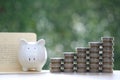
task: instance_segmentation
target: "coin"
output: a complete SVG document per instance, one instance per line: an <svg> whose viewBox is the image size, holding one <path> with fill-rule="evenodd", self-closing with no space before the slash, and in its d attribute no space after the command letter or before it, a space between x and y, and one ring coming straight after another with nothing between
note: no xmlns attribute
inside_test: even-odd
<svg viewBox="0 0 120 80"><path fill-rule="evenodd" d="M77 53L77 57L86 57L86 53L79 53L81 52Z"/></svg>
<svg viewBox="0 0 120 80"><path fill-rule="evenodd" d="M99 58L90 58L90 63L98 63L99 62Z"/></svg>
<svg viewBox="0 0 120 80"><path fill-rule="evenodd" d="M85 63L86 62L86 58L77 58L77 62L80 63Z"/></svg>
<svg viewBox="0 0 120 80"><path fill-rule="evenodd" d="M99 46L100 46L104 43L100 42L89 42L89 44L91 47L95 47L99 48Z"/></svg>
<svg viewBox="0 0 120 80"><path fill-rule="evenodd" d="M65 58L64 60L65 64L67 62L74 62L74 58L67 58L69 59Z"/></svg>
<svg viewBox="0 0 120 80"><path fill-rule="evenodd" d="M91 63L90 65L90 69L98 68L99 66L99 64L95 64Z"/></svg>
<svg viewBox="0 0 120 80"><path fill-rule="evenodd" d="M64 55L65 59L68 58L74 58L75 52L64 52Z"/></svg>
<svg viewBox="0 0 120 80"><path fill-rule="evenodd" d="M94 52L98 53L100 50L100 49L95 47L91 47L90 49L90 53Z"/></svg>
<svg viewBox="0 0 120 80"><path fill-rule="evenodd" d="M54 73L61 72L61 70L59 69L50 69L50 72Z"/></svg>
<svg viewBox="0 0 120 80"><path fill-rule="evenodd" d="M77 67L82 68L82 67L85 68L86 67L86 63L79 63L78 62Z"/></svg>
<svg viewBox="0 0 120 80"><path fill-rule="evenodd" d="M99 72L99 69L97 68L93 68L88 71L90 72L96 72L94 73Z"/></svg>
<svg viewBox="0 0 120 80"><path fill-rule="evenodd" d="M74 70L72 69L67 68L63 70L65 71L63 72L74 72Z"/></svg>
<svg viewBox="0 0 120 80"><path fill-rule="evenodd" d="M108 57L104 58L103 59L104 64L106 61L106 63L113 62L114 62L114 59L111 57L108 58Z"/></svg>
<svg viewBox="0 0 120 80"><path fill-rule="evenodd" d="M103 68L113 68L113 65L109 64L103 64Z"/></svg>
<svg viewBox="0 0 120 80"><path fill-rule="evenodd" d="M107 46L103 47L103 50L113 50L115 49L111 46Z"/></svg>
<svg viewBox="0 0 120 80"><path fill-rule="evenodd" d="M99 53L90 53L90 59L92 57L99 58Z"/></svg>
<svg viewBox="0 0 120 80"><path fill-rule="evenodd" d="M103 47L112 47L114 44L110 42L104 42L103 45Z"/></svg>
<svg viewBox="0 0 120 80"><path fill-rule="evenodd" d="M112 53L106 53L102 54L103 59L104 58L107 58L114 57L114 54Z"/></svg>
<svg viewBox="0 0 120 80"><path fill-rule="evenodd" d="M107 53L111 53L110 54L114 52L111 50L103 50L103 54Z"/></svg>
<svg viewBox="0 0 120 80"><path fill-rule="evenodd" d="M61 67L61 64L54 64L50 63L50 67Z"/></svg>
<svg viewBox="0 0 120 80"><path fill-rule="evenodd" d="M107 73L113 73L113 69L111 68L107 69L103 69L102 72Z"/></svg>
<svg viewBox="0 0 120 80"><path fill-rule="evenodd" d="M104 41L113 41L115 39L112 37L102 37L101 40Z"/></svg>
<svg viewBox="0 0 120 80"><path fill-rule="evenodd" d="M76 48L77 52L85 52L89 50L89 48L87 47L78 47Z"/></svg>
<svg viewBox="0 0 120 80"><path fill-rule="evenodd" d="M74 64L74 62L64 62L64 64Z"/></svg>
<svg viewBox="0 0 120 80"><path fill-rule="evenodd" d="M71 64L67 63L69 64L64 64L64 68L66 69L67 68L73 68L74 66L74 64Z"/></svg>
<svg viewBox="0 0 120 80"><path fill-rule="evenodd" d="M86 68L78 68L76 72L78 73L82 73L87 71Z"/></svg>
<svg viewBox="0 0 120 80"><path fill-rule="evenodd" d="M63 62L63 58L51 58L51 63L61 63L62 60Z"/></svg>

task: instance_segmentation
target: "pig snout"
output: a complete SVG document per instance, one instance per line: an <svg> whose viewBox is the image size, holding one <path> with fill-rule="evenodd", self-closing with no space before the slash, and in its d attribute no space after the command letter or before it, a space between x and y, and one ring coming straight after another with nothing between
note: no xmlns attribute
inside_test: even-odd
<svg viewBox="0 0 120 80"><path fill-rule="evenodd" d="M36 62L37 60L37 58L35 57L28 57L27 60L29 62Z"/></svg>

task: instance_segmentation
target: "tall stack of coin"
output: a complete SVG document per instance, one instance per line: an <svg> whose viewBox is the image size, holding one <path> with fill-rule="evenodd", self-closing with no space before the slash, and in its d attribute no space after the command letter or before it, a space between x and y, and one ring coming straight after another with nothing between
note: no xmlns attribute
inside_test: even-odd
<svg viewBox="0 0 120 80"><path fill-rule="evenodd" d="M74 72L74 58L75 52L64 52L64 72Z"/></svg>
<svg viewBox="0 0 120 80"><path fill-rule="evenodd" d="M52 73L57 72L61 72L61 66L62 68L61 64L63 61L63 59L61 58L51 58L50 67L50 72L54 72Z"/></svg>
<svg viewBox="0 0 120 80"><path fill-rule="evenodd" d="M86 72L86 60L87 62L86 57L86 52L88 48L83 47L79 47L78 49L77 47L77 72Z"/></svg>
<svg viewBox="0 0 120 80"><path fill-rule="evenodd" d="M114 57L113 52L113 40L115 40L111 37L107 38L108 37L104 37L102 38L103 44L103 72L105 72L112 73L113 71L113 60L114 62L113 57Z"/></svg>
<svg viewBox="0 0 120 80"><path fill-rule="evenodd" d="M99 48L101 44L101 42L89 42L90 48L90 72L99 72L99 51L100 49Z"/></svg>

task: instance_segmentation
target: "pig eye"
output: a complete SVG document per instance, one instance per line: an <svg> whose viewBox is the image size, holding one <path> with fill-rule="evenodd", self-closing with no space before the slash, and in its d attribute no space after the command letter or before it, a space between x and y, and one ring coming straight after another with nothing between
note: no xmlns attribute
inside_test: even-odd
<svg viewBox="0 0 120 80"><path fill-rule="evenodd" d="M31 48L26 48L29 49Z"/></svg>

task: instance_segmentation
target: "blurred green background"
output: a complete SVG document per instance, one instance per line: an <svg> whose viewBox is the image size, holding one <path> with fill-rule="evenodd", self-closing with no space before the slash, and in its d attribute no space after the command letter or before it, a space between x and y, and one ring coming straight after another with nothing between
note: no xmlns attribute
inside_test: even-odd
<svg viewBox="0 0 120 80"><path fill-rule="evenodd" d="M48 53L48 60L45 66L44 65L44 69L49 69L49 64L51 56L52 57L61 57L63 56L63 52L68 51L75 51L75 47L80 47L84 46L86 47L88 46L88 42L95 41L100 41L100 37L111 36L115 38L114 44L115 42L114 51L115 55L114 56L115 59L114 64L114 69L120 70L120 19L120 0L0 0L0 31L3 32L34 32L38 35L38 39L43 38L46 40L46 46Z"/></svg>

